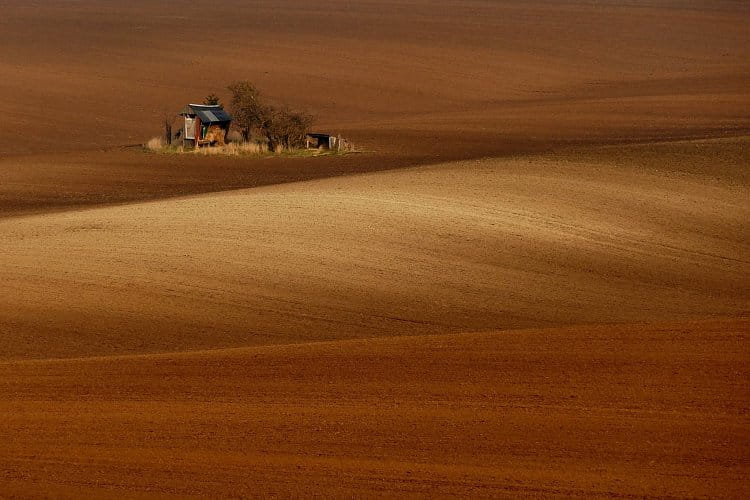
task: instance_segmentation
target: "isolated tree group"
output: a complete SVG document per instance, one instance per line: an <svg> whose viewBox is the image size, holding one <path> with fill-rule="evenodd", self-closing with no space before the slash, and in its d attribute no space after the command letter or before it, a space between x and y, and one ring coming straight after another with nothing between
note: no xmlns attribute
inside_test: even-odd
<svg viewBox="0 0 750 500"><path fill-rule="evenodd" d="M314 122L314 117L307 113L293 111L285 106L275 106L265 101L256 87L250 81L237 81L227 87L232 94L230 105L234 125L239 131L245 141L249 141L254 131L267 139L269 150L274 151L279 146L289 149L303 146L306 136Z"/></svg>
<svg viewBox="0 0 750 500"><path fill-rule="evenodd" d="M263 105L260 99L260 95L256 87L251 83L247 81L239 81L231 84L228 88L232 95L230 105L233 118L233 123L239 130L244 140L248 141L253 130L261 126L263 113L262 109Z"/></svg>
<svg viewBox="0 0 750 500"><path fill-rule="evenodd" d="M211 93L205 97L204 102L205 105L218 105L222 107L223 109L223 106L220 101L220 99L215 93Z"/></svg>

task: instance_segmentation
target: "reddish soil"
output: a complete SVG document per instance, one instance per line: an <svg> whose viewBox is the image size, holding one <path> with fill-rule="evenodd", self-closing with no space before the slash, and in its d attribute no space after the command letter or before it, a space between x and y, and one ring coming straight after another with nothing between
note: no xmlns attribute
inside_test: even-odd
<svg viewBox="0 0 750 500"><path fill-rule="evenodd" d="M34 3L7 0L0 18L0 464L0 497L353 496L748 496L750 273L750 7L735 1L514 1L302 2L298 0L191 4L87 0ZM315 112L320 130L343 134L366 153L312 158L263 158L147 154L138 145L159 134L163 116L214 91L226 100L225 86L235 79L251 79L273 100ZM205 42L205 25L220 41Z"/></svg>
<svg viewBox="0 0 750 500"><path fill-rule="evenodd" d="M432 496L455 495L478 497L556 496L707 496L746 497L750 435L747 340L750 323L746 318L646 325L608 326L330 342L180 354L8 363L0 363L0 427L5 435L0 452L0 480L5 494L77 497L168 496L306 496L312 493L341 496Z"/></svg>
<svg viewBox="0 0 750 500"><path fill-rule="evenodd" d="M592 144L749 134L750 121L750 35L746 28L750 12L741 2L716 2L698 8L690 2L637 1L625 6L613 1L596 3L515 1L501 3L416 0L391 4L335 1L320 9L298 0L254 2L253 6L227 1L215 3L213 8L138 0L122 3L87 0L74 3L45 2L44 7L11 0L0 21L0 110L0 214L56 209L68 205L119 202L259 185L273 182L460 159L543 151L561 144ZM266 170L255 161L163 158L109 149L104 155L95 150L142 143L159 133L163 115L214 91L226 99L225 85L236 79L251 79L270 97L318 114L320 129L345 135L362 149L377 152L364 160L275 160ZM218 30L224 43L206 45L196 25L198 19Z"/></svg>

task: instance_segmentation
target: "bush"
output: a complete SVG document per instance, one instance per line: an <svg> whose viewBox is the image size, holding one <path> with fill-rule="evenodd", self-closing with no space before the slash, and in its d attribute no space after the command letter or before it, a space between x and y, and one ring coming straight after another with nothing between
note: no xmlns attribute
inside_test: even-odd
<svg viewBox="0 0 750 500"><path fill-rule="evenodd" d="M269 151L275 151L280 147L291 149L303 146L306 135L314 122L314 117L310 114L292 111L286 107L278 107L265 103L256 87L248 81L241 81L231 84L228 88L232 94L231 109L235 126L239 129L242 137L245 142L249 141L253 130L257 130L268 142Z"/></svg>
<svg viewBox="0 0 750 500"><path fill-rule="evenodd" d="M302 147L305 143L305 137L314 121L314 116L305 113L293 112L286 108L275 108L268 105L264 111L261 129L263 133L268 141L269 149L274 151L280 146L287 149L292 149Z"/></svg>
<svg viewBox="0 0 750 500"><path fill-rule="evenodd" d="M147 141L144 147L151 151L158 151L164 148L164 142L163 138L158 137L154 137Z"/></svg>
<svg viewBox="0 0 750 500"><path fill-rule="evenodd" d="M231 129L227 134L226 138L226 142L229 143L243 143L245 142L242 136L237 130Z"/></svg>

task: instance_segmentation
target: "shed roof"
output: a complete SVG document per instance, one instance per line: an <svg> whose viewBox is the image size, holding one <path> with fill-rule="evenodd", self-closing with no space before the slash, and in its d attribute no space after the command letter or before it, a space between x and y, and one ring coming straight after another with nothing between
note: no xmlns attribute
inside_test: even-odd
<svg viewBox="0 0 750 500"><path fill-rule="evenodd" d="M214 123L227 122L231 121L231 117L220 105L207 105L189 104L179 113L182 115L197 115L202 123Z"/></svg>

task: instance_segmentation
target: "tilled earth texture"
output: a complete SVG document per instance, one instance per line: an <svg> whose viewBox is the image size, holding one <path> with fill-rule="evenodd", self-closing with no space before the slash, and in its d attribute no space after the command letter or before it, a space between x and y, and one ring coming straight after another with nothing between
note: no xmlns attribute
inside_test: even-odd
<svg viewBox="0 0 750 500"><path fill-rule="evenodd" d="M750 7L740 1L561 1L253 2L0 1L0 465L0 498L279 497L749 497L750 479ZM228 103L227 83L251 79L271 101L316 113L316 129L345 136L359 151L348 155L260 157L146 153L139 144L160 135L164 117L214 91Z"/></svg>

